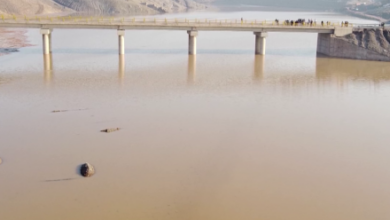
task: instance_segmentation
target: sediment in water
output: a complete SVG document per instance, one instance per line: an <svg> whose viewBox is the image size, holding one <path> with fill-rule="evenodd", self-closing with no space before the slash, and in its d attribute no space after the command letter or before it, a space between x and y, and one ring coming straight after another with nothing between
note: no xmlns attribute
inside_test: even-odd
<svg viewBox="0 0 390 220"><path fill-rule="evenodd" d="M18 52L20 48L31 46L32 46L28 41L27 34L26 36L27 30L11 29L0 28L0 56L16 52Z"/></svg>

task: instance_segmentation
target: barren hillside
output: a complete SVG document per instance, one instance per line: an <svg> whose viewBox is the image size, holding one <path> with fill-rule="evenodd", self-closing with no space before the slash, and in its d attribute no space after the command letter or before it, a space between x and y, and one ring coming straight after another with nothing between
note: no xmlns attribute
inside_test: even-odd
<svg viewBox="0 0 390 220"><path fill-rule="evenodd" d="M3 14L11 14L28 15L32 15L49 14L56 13L69 12L72 10L65 8L51 0L0 0L0 13Z"/></svg>
<svg viewBox="0 0 390 220"><path fill-rule="evenodd" d="M77 0L79 1L71 0L53 0L56 2L64 6L75 10L79 12L93 13L114 14L144 13L167 12L181 11L189 9L199 9L204 8L204 5L197 3L192 0Z"/></svg>
<svg viewBox="0 0 390 220"><path fill-rule="evenodd" d="M45 14L56 13L69 12L73 11L81 13L96 14L143 14L162 13L175 12L179 11L204 9L207 6L196 1L203 2L210 0L0 0L0 13L10 14L29 15Z"/></svg>
<svg viewBox="0 0 390 220"><path fill-rule="evenodd" d="M359 29L361 30L356 30L351 34L344 37L340 37L340 38L349 42L357 46L371 50L383 55L390 57L390 29Z"/></svg>

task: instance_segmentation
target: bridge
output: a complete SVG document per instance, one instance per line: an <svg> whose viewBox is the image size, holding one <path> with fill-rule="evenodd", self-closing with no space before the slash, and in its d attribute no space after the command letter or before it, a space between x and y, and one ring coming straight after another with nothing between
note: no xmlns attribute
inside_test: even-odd
<svg viewBox="0 0 390 220"><path fill-rule="evenodd" d="M187 31L189 37L188 52L191 56L196 54L196 40L199 31L240 31L253 32L255 36L255 54L264 55L266 46L266 38L269 32L299 32L325 34L333 34L337 36L343 36L352 33L353 29L352 25L346 26L338 22L328 23L324 25L314 22L313 24L303 23L289 23L261 20L240 20L218 19L188 19L184 18L178 19L137 18L101 17L28 17L6 16L1 14L0 19L0 27L9 28L35 28L40 29L43 37L43 53L46 55L51 54L52 33L53 29L112 29L117 30L118 36L119 54L124 56L125 50L125 43L124 38L125 34L125 30L178 30Z"/></svg>

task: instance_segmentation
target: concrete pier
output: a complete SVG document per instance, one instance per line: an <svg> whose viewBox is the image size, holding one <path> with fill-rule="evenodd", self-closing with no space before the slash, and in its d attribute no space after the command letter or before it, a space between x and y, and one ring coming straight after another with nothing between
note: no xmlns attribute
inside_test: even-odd
<svg viewBox="0 0 390 220"><path fill-rule="evenodd" d="M198 36L198 32L196 31L187 31L187 32L189 36L189 55L196 55L197 51L196 38Z"/></svg>
<svg viewBox="0 0 390 220"><path fill-rule="evenodd" d="M50 28L49 39L49 46L50 54L52 54L52 34L53 30L51 29Z"/></svg>
<svg viewBox="0 0 390 220"><path fill-rule="evenodd" d="M51 50L51 42L50 44L51 38L51 30L49 29L41 29L41 31L43 42L43 54L47 55L50 54Z"/></svg>
<svg viewBox="0 0 390 220"><path fill-rule="evenodd" d="M119 55L124 55L125 53L125 43L124 38L125 34L125 30L118 30L118 39L119 51Z"/></svg>
<svg viewBox="0 0 390 220"><path fill-rule="evenodd" d="M265 55L266 45L266 38L268 35L268 33L266 32L254 32L255 36L256 36L255 47L255 54L258 55Z"/></svg>

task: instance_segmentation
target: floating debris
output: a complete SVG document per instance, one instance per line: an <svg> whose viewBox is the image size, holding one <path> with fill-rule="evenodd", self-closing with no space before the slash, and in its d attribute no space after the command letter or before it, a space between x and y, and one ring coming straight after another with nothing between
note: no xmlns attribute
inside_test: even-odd
<svg viewBox="0 0 390 220"><path fill-rule="evenodd" d="M0 164L2 164L2 159L0 157Z"/></svg>
<svg viewBox="0 0 390 220"><path fill-rule="evenodd" d="M110 128L106 129L100 131L102 132L109 133L113 132L118 131L121 129L119 128Z"/></svg>
<svg viewBox="0 0 390 220"><path fill-rule="evenodd" d="M67 181L74 180L77 178L63 178L65 179L60 179L46 180L43 182L52 182Z"/></svg>
<svg viewBox="0 0 390 220"><path fill-rule="evenodd" d="M94 175L95 171L94 167L90 164L88 163L84 163L86 164L82 164L80 168L80 174L85 177L92 177L90 176Z"/></svg>
<svg viewBox="0 0 390 220"><path fill-rule="evenodd" d="M72 110L53 110L52 113L69 112L70 111L80 111L89 110L87 109L74 109Z"/></svg>

